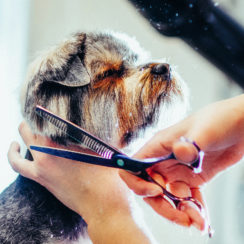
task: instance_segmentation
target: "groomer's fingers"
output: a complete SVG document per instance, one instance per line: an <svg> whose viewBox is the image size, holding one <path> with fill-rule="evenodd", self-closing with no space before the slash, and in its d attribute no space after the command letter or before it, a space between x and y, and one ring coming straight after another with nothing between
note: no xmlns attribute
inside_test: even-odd
<svg viewBox="0 0 244 244"><path fill-rule="evenodd" d="M27 147L29 147L31 145L35 144L49 146L55 146L57 145L53 142L47 137L46 137L39 135L33 134L30 127L29 126L24 120L19 126L19 132L23 140Z"/></svg>
<svg viewBox="0 0 244 244"><path fill-rule="evenodd" d="M165 188L166 186L165 180L163 176L160 174L154 171L150 168L148 169L147 170L148 174L159 184L163 187Z"/></svg>
<svg viewBox="0 0 244 244"><path fill-rule="evenodd" d="M140 159L148 158L159 157L167 155L171 153L172 152L172 148L171 148L173 140L176 139L172 136L171 135L170 139L167 139L164 133L164 131L160 131L137 152L133 157Z"/></svg>
<svg viewBox="0 0 244 244"><path fill-rule="evenodd" d="M163 164L158 164L160 169L159 171L165 171L163 170L175 164L178 162L183 163L191 163L197 160L199 155L198 156L198 151L196 147L189 141L186 139L185 141L180 139L174 138L164 138L162 134L162 131L155 136L142 148L132 157L139 158L148 158L159 157L168 155L173 152L177 159L178 160L168 160L162 163Z"/></svg>
<svg viewBox="0 0 244 244"><path fill-rule="evenodd" d="M191 220L192 225L193 225L198 229L202 231L205 229L205 217L197 206L197 205L190 201L183 201L185 202L181 202L179 208L180 210L188 215L190 220ZM192 196L193 198L196 197L196 194L192 195L192 191L191 190L187 184L183 182L173 182L169 184L170 192L175 195L179 197L187 197ZM199 201L199 196L198 199L195 199ZM201 200L200 203L202 204Z"/></svg>
<svg viewBox="0 0 244 244"><path fill-rule="evenodd" d="M210 221L207 207L205 203L205 201L203 197L203 195L200 189L198 188L191 188L192 196L195 199L200 203L202 207L201 214L204 217L205 221L205 230L207 230L207 227L211 226L210 225Z"/></svg>
<svg viewBox="0 0 244 244"><path fill-rule="evenodd" d="M133 190L137 195L146 196L156 196L161 194L162 193L162 189L160 187L153 183L148 182L136 176L129 173L124 170L120 170L119 173L120 176L131 190Z"/></svg>
<svg viewBox="0 0 244 244"><path fill-rule="evenodd" d="M188 227L189 226L191 225L191 221L186 213L172 207L172 205L161 195L162 196L150 197L145 197L144 200L147 203L160 215L177 224Z"/></svg>
<svg viewBox="0 0 244 244"><path fill-rule="evenodd" d="M173 144L172 149L177 159L181 162L187 163L194 162L198 157L198 151L196 147L191 143L187 141L182 140L178 140L180 141L177 141Z"/></svg>
<svg viewBox="0 0 244 244"><path fill-rule="evenodd" d="M10 164L14 171L15 171L26 177L33 179L35 178L35 172L33 162L23 158L20 154L20 145L16 142L12 142L9 148L8 153L8 159Z"/></svg>
<svg viewBox="0 0 244 244"><path fill-rule="evenodd" d="M162 189L158 186L153 183L148 182L123 170L122 169L119 173L121 177L125 182L129 188L133 190L136 194L143 196L147 196L143 200L148 203L157 213L171 221L172 221L180 225L186 226L190 226L191 225L191 221L188 215L185 213L177 209L173 208L171 204L162 196ZM165 187L165 183L163 179L159 174L152 172L150 172L151 177L155 180L160 184Z"/></svg>
<svg viewBox="0 0 244 244"><path fill-rule="evenodd" d="M23 140L27 147L28 145L28 148L30 144L35 142L36 138L36 135L32 133L31 129L30 128L26 122L24 121L22 121L21 124L20 123L18 130L19 128L19 133L21 136Z"/></svg>

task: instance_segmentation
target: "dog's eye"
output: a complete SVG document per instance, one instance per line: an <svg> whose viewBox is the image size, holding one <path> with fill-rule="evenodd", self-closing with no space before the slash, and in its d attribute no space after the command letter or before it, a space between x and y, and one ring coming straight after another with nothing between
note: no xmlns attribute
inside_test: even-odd
<svg viewBox="0 0 244 244"><path fill-rule="evenodd" d="M97 75L96 80L102 80L109 77L120 77L122 76L124 72L123 73L123 69L116 70L114 69L111 69L107 70L102 73Z"/></svg>
<svg viewBox="0 0 244 244"><path fill-rule="evenodd" d="M118 73L116 72L118 71L114 70L111 69L106 71L102 74L103 78L104 78L115 75Z"/></svg>
<svg viewBox="0 0 244 244"><path fill-rule="evenodd" d="M102 80L108 77L113 75L115 72L112 70L106 70L106 71L97 75L96 76L96 80Z"/></svg>

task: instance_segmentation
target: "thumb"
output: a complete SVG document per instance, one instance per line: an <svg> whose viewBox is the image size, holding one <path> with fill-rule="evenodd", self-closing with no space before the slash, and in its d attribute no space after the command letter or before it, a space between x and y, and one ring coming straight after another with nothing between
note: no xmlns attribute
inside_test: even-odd
<svg viewBox="0 0 244 244"><path fill-rule="evenodd" d="M33 179L35 179L35 172L33 162L23 158L20 153L20 145L16 142L12 142L9 148L8 153L8 159L10 164L14 171L15 171L26 177Z"/></svg>
<svg viewBox="0 0 244 244"><path fill-rule="evenodd" d="M132 190L138 195L150 197L156 196L162 194L162 188L157 185L153 183L149 182L146 181L124 170L120 170L119 173L119 174L122 179L131 190ZM160 177L160 178L162 182L162 177ZM164 182L163 183L164 185Z"/></svg>
<svg viewBox="0 0 244 244"><path fill-rule="evenodd" d="M181 137L180 140L176 141L172 146L172 149L175 156L180 162L185 163L193 162L197 160L198 158L198 153L199 153L197 148L194 144L183 137Z"/></svg>
<svg viewBox="0 0 244 244"><path fill-rule="evenodd" d="M164 131L160 131L139 150L133 157L136 158L140 159L158 157L165 156L171 153L172 151L172 141L170 140L165 139Z"/></svg>

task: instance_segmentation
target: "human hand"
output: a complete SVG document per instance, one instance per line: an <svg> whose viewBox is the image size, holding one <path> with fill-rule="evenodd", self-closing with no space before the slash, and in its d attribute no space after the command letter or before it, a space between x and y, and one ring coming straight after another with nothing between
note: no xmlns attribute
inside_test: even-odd
<svg viewBox="0 0 244 244"><path fill-rule="evenodd" d="M136 243L144 244L153 243L147 232L141 228L141 224L133 215L133 210L134 206L129 189L125 185L118 175L118 170L111 168L89 164L74 161L49 155L35 151L31 151L34 161L30 161L21 157L19 144L15 142L11 144L8 154L9 161L14 170L22 175L39 183L45 187L61 201L65 205L82 216L88 225L88 233L93 243ZM34 135L26 123L22 122L19 128L19 131L24 141L27 146L36 145L63 148L56 144L49 139L39 135ZM78 146L69 146L68 150L87 152Z"/></svg>
<svg viewBox="0 0 244 244"><path fill-rule="evenodd" d="M62 158L57 157L34 151L31 151L34 161L30 161L21 157L20 153L20 146L15 142L10 147L8 155L9 160L14 170L18 172L24 176L34 180L42 185L55 195L57 198L67 206L79 214L87 221L102 213L101 218L106 218L106 214L110 216L117 211L119 205L120 211L129 211L128 206L128 193L129 191L118 175L117 169L107 168L101 166L86 164ZM49 138L33 134L27 124L24 122L19 126L19 131L25 143L28 147L31 145L37 145L53 147L61 147L50 140ZM78 146L70 146L68 150L80 151L84 152L84 150Z"/></svg>
<svg viewBox="0 0 244 244"><path fill-rule="evenodd" d="M185 197L190 195L199 201L204 207L204 202L201 190L202 186L208 182L216 175L237 162L242 158L244 149L244 105L244 95L212 104L202 109L196 113L175 125L160 132L139 151L135 156L137 158L146 158L163 156L173 152L178 160L171 160L156 165L150 169L149 173L159 182L170 190L174 195ZM121 170L120 174L122 178L131 189L137 194L147 196L143 198L153 209L161 215L179 224L187 226L194 225L200 230L204 230L207 222L207 214L205 209L205 215L198 212L196 208L190 203L184 202L178 209L174 209L160 194L160 189L154 184L148 183L137 177ZM191 162L195 160L197 156L197 152L195 148L192 144L178 140L182 137L189 138L197 143L197 144L205 153L201 174L195 174L187 167L178 162Z"/></svg>

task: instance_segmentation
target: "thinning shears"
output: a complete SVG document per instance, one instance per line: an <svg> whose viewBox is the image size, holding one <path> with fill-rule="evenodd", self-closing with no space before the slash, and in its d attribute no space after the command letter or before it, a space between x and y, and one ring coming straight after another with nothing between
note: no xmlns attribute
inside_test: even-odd
<svg viewBox="0 0 244 244"><path fill-rule="evenodd" d="M82 162L127 170L128 171L147 181L152 182L160 186L164 197L176 208L177 208L180 202L187 201L191 201L202 211L202 205L195 199L191 197L179 197L174 195L168 191L156 181L147 173L146 169L160 162L171 159L176 159L173 153L167 156L163 157L140 160L134 159L125 155L125 154L98 138L71 122L61 118L41 106L36 106L36 113L44 119L48 121L67 134L71 138L77 142L84 145L91 150L100 156L98 156L62 149L31 145L30 149L52 155L73 160ZM190 164L185 164L189 167L196 173L202 172L201 171L202 162L204 154L197 145L193 143L193 145L198 149L198 159L194 162Z"/></svg>

